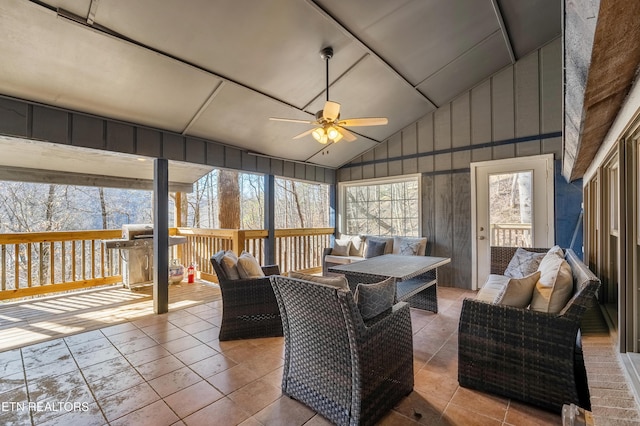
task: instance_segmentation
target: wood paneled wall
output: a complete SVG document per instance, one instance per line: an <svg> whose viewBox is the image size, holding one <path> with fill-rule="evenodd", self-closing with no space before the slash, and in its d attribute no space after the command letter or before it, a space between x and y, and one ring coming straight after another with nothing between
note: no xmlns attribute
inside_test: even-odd
<svg viewBox="0 0 640 426"><path fill-rule="evenodd" d="M422 234L428 237L430 255L452 257L452 263L440 270L440 283L470 289L471 279L471 246L470 163L482 161L552 153L558 161L562 152L562 69L561 40L557 39L497 73L487 80L392 136L375 148L338 170L337 182L343 182L418 173L422 173Z"/></svg>

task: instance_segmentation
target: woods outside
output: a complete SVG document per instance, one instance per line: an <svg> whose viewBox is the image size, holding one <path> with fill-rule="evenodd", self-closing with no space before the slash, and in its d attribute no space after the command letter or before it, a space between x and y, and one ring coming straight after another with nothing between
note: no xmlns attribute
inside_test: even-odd
<svg viewBox="0 0 640 426"><path fill-rule="evenodd" d="M124 223L152 223L152 191L1 181L0 186L0 233L108 229L120 229ZM263 175L215 170L194 184L194 191L182 197L184 217L181 224L186 227L205 228L262 229L264 225L264 207ZM328 186L284 179L276 179L275 207L276 211L276 228L325 227L329 223L328 211L329 205ZM176 197L173 193L170 199L170 223L174 223L174 204Z"/></svg>

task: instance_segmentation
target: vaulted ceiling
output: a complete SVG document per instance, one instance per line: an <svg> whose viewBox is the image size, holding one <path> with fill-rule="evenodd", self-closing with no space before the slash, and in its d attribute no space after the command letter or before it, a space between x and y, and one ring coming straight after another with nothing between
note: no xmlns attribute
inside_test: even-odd
<svg viewBox="0 0 640 426"><path fill-rule="evenodd" d="M561 0L347 0L134 0L3 0L0 4L0 94L207 139L265 155L338 168L521 57L561 35ZM341 104L341 117L389 117L387 126L349 128L359 136L355 142L338 142L328 152L310 136L292 141L292 137L308 129L304 124L269 121L269 116L310 120L325 102L325 64L320 55L321 48L332 45L335 53L330 62L330 98Z"/></svg>

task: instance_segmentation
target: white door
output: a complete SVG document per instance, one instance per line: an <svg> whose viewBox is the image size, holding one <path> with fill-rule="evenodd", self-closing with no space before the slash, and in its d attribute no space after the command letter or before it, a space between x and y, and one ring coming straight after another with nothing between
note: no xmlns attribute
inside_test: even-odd
<svg viewBox="0 0 640 426"><path fill-rule="evenodd" d="M471 163L472 221L472 289L477 289L482 286L490 272L490 246L551 247L554 243L554 171L553 154L483 162Z"/></svg>

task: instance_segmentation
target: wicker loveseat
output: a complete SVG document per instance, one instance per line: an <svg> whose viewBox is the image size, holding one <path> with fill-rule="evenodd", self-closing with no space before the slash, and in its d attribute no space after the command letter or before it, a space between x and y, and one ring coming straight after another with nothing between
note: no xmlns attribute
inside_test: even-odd
<svg viewBox="0 0 640 426"><path fill-rule="evenodd" d="M472 299L464 299L459 325L458 379L461 386L497 394L532 404L557 413L561 412L563 404L573 403L590 410L590 399L580 337L580 321L586 309L594 304L596 293L600 283L596 276L579 259L572 250L566 250L565 259L569 264L573 278L573 296L558 315L502 305L492 304ZM514 253L516 248L492 247L491 273L502 274ZM525 249L540 252L548 249Z"/></svg>
<svg viewBox="0 0 640 426"><path fill-rule="evenodd" d="M220 341L266 337L282 336L282 326L279 308L270 283L269 276L280 273L278 265L261 266L266 277L249 279L229 279L221 264L225 251L220 251L212 256L210 260L216 273L221 290L223 303L223 312L219 336Z"/></svg>
<svg viewBox="0 0 640 426"><path fill-rule="evenodd" d="M323 284L280 276L272 276L271 281L281 310L285 340L285 359L282 382L283 393L305 404L334 423L340 425L373 424L382 417L413 389L413 352L411 320L408 303L402 302L364 323L350 291Z"/></svg>

